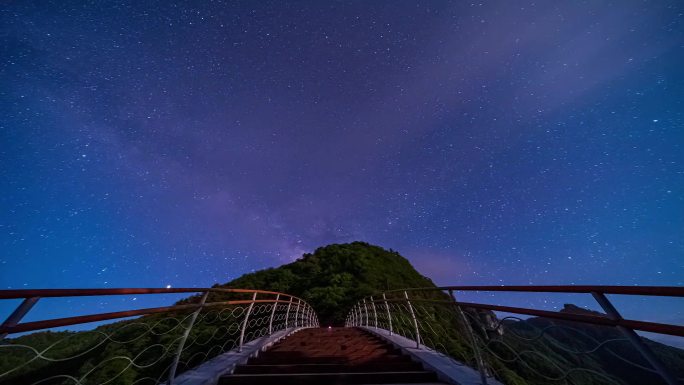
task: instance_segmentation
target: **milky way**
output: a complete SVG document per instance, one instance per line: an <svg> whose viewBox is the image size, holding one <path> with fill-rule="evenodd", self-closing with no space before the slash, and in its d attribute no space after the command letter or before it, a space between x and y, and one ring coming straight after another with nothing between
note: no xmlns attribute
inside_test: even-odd
<svg viewBox="0 0 684 385"><path fill-rule="evenodd" d="M1 5L0 99L1 161L0 284L3 288L209 286L257 269L280 265L325 244L362 240L401 252L422 272L441 284L684 284L684 106L684 6L679 1L499 2L218 2L20 2ZM531 303L545 307L544 297L532 296Z"/></svg>

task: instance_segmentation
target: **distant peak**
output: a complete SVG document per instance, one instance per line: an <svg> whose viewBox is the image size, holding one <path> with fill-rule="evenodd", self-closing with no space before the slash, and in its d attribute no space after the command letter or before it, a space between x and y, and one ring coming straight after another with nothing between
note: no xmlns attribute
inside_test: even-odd
<svg viewBox="0 0 684 385"><path fill-rule="evenodd" d="M583 315L600 316L605 316L605 314L603 313L587 309L577 306L573 304L564 304L564 308L559 311L562 313L566 313Z"/></svg>

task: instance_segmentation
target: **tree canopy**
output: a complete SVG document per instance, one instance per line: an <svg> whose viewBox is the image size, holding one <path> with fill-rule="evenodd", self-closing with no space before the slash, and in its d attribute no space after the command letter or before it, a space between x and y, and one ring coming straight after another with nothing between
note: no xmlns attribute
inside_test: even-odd
<svg viewBox="0 0 684 385"><path fill-rule="evenodd" d="M339 324L343 323L347 313L354 303L364 297L382 290L434 286L433 282L416 271L409 262L396 251L388 250L363 242L354 242L346 244L333 244L316 249L313 253L307 253L293 263L244 275L219 287L245 288L277 291L299 296L308 302L316 311L322 325Z"/></svg>

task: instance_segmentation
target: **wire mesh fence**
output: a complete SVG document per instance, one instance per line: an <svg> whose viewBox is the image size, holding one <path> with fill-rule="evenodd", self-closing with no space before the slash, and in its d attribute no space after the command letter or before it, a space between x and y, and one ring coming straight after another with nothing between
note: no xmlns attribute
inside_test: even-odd
<svg viewBox="0 0 684 385"><path fill-rule="evenodd" d="M639 337L631 329L621 325L621 319L615 319L606 314L571 308L552 314L543 311L537 312L545 316L531 317L488 310L489 305L458 302L449 289L437 288L387 292L360 300L349 312L345 325L380 328L382 333L400 335L416 343L411 348L435 350L456 365L465 365L479 371L482 383L498 381L508 384L564 384L573 385L684 384L684 350ZM657 327L671 335L680 335L682 327L625 320L626 324L636 324L648 329Z"/></svg>
<svg viewBox="0 0 684 385"><path fill-rule="evenodd" d="M88 316L26 323L4 322L1 332L9 334L0 344L0 384L66 384L73 385L100 384L171 384L177 375L224 353L241 349L244 344L283 330L319 326L316 314L308 304L300 299L286 294L251 290L209 289L194 289L202 294L183 301L175 306L165 308L145 309L151 312L132 319L119 320L84 331L49 331L50 325L79 324ZM34 333L14 337L14 332L28 329Z"/></svg>

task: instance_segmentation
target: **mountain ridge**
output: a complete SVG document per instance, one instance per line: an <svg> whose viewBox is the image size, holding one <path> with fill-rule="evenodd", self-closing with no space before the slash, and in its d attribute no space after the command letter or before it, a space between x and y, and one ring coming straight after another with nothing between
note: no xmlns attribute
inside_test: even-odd
<svg viewBox="0 0 684 385"><path fill-rule="evenodd" d="M342 325L348 311L357 300L384 290L399 289L411 287L437 287L431 279L420 274L407 259L392 249L388 250L365 242L358 241L344 244L333 244L317 248L313 253L306 253L298 260L278 267L261 270L246 274L227 283L213 286L221 288L240 288L270 290L287 293L304 298L317 312L322 325Z"/></svg>

